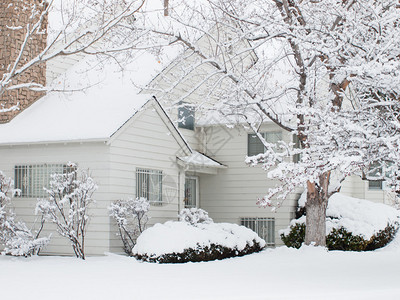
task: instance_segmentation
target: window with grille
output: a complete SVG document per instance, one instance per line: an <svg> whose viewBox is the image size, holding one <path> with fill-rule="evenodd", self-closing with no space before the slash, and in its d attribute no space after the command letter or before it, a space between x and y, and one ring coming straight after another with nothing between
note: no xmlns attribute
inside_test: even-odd
<svg viewBox="0 0 400 300"><path fill-rule="evenodd" d="M241 218L241 225L245 226L245 227L249 228L255 232L262 238L266 241L267 246L275 246L275 219L273 218L264 218L251 217L247 218Z"/></svg>
<svg viewBox="0 0 400 300"><path fill-rule="evenodd" d="M65 173L70 172L74 169L64 164L37 164L33 165L21 165L15 166L14 171L14 178L15 188L20 190L20 197L29 197L36 198L45 197L48 195L43 188L45 187L49 187L50 180L52 174L61 173Z"/></svg>
<svg viewBox="0 0 400 300"><path fill-rule="evenodd" d="M248 134L248 156L253 156L265 152L265 148L263 144L256 134ZM276 143L281 140L282 140L282 132L278 131L274 132L268 132L260 133L263 137L268 143Z"/></svg>
<svg viewBox="0 0 400 300"><path fill-rule="evenodd" d="M158 170L154 170L138 168L136 171L136 197L138 198L142 197L147 199L151 204L156 205L162 205L162 171Z"/></svg>

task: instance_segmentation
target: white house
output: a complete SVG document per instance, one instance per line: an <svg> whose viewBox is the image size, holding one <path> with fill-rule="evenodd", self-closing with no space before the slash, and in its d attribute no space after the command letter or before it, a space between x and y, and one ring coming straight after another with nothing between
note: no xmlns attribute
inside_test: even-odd
<svg viewBox="0 0 400 300"><path fill-rule="evenodd" d="M136 87L151 81L156 84L165 85L161 78L177 71L174 61L166 66L159 63L158 58L146 52L138 52L132 64L127 66L125 72L120 72L117 66L112 64L100 65L95 60L78 57L71 67L60 67L63 61L47 66L55 87L60 87L67 92L46 94L7 123L0 124L0 169L14 179L16 188L21 189L21 196L13 198L16 213L34 228L37 218L34 214L37 199L46 196L42 186L48 185L51 172L62 172L68 162L74 162L82 169L89 169L99 187L94 196L96 202L90 209L90 219L86 240L86 255L101 255L105 252L122 252L122 245L117 234L117 229L106 208L115 200L146 196L151 201L150 224L175 219L183 207L199 207L205 209L216 222L230 222L244 225L253 229L272 246L283 244L277 231L288 226L296 211L296 204L299 194L291 194L276 212L256 206L257 199L277 183L267 179L265 171L260 167L249 167L244 162L246 156L263 152L263 145L251 132L239 124L228 128L221 120L193 115L189 108L181 107L170 112L175 116L170 116L157 99L159 93L152 90L143 91ZM386 202L391 200L390 195L383 191L381 183L368 183L351 177L343 186L343 192L351 196ZM291 141L293 137L266 119L261 128L262 133L269 142L280 140ZM45 253L54 254L72 254L72 250L67 241L54 233ZM183 82L170 91L170 96L179 99L185 92L184 84L191 85L191 81ZM255 58L250 55L242 60L244 67L250 65ZM199 89L187 99L200 97L204 90ZM55 231L50 224L46 224L44 234Z"/></svg>

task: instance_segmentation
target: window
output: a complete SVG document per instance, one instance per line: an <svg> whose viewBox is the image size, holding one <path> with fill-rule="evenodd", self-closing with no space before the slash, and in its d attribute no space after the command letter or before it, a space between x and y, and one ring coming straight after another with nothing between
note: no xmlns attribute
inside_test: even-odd
<svg viewBox="0 0 400 300"><path fill-rule="evenodd" d="M259 138L254 134L248 134L248 156L251 156L266 152L265 151L265 148L263 144ZM261 134L265 140L269 143L276 143L281 140L282 140L282 132L278 131L276 132L267 132L261 133Z"/></svg>
<svg viewBox="0 0 400 300"><path fill-rule="evenodd" d="M300 149L301 147L300 143L300 139L299 139L298 135L293 135L293 142L295 145L294 144L294 149ZM298 154L293 155L293 161L294 163L298 163L301 159L301 155L300 153Z"/></svg>
<svg viewBox="0 0 400 300"><path fill-rule="evenodd" d="M382 190L382 185L383 181L373 181L369 180L368 183L368 188L371 190Z"/></svg>
<svg viewBox="0 0 400 300"><path fill-rule="evenodd" d="M381 177L382 173L382 168L376 163L375 163L370 166L370 171L368 175L371 177ZM383 188L383 180L368 180L368 189L371 190L382 190Z"/></svg>
<svg viewBox="0 0 400 300"><path fill-rule="evenodd" d="M254 231L262 238L266 241L266 245L269 246L275 246L275 219L273 218L263 218L251 217L249 218L241 218L241 225L242 225Z"/></svg>
<svg viewBox="0 0 400 300"><path fill-rule="evenodd" d="M198 182L198 178L196 177L186 177L185 182L185 195L184 200L185 208L196 208L197 206L197 196L198 192L197 188Z"/></svg>
<svg viewBox="0 0 400 300"><path fill-rule="evenodd" d="M66 173L72 171L71 167L63 164L39 164L35 165L21 165L15 166L14 171L14 176L15 188L21 191L20 197L45 197L48 195L43 188L49 186L50 180L50 175L57 173Z"/></svg>
<svg viewBox="0 0 400 300"><path fill-rule="evenodd" d="M192 130L194 130L194 126L195 112L194 107L190 105L185 105L184 101L179 103L178 112L178 127L181 128Z"/></svg>
<svg viewBox="0 0 400 300"><path fill-rule="evenodd" d="M151 204L156 205L161 205L162 201L162 171L158 170L153 170L138 168L136 171L136 197L138 198L142 197L147 199Z"/></svg>

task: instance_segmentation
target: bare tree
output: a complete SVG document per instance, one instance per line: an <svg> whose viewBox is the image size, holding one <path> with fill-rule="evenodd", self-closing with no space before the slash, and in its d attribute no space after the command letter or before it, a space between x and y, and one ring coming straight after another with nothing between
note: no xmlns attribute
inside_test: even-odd
<svg viewBox="0 0 400 300"><path fill-rule="evenodd" d="M281 180L281 184L269 191L260 204L276 206L298 187L307 188L307 221L306 244L325 245L325 220L327 203L329 196L340 190L340 184L346 176L353 174L365 174L373 162L382 158L377 149L384 148L389 152L397 149L389 125L385 127L386 137L380 144L371 144L379 140L380 132L374 132L374 118L379 116L381 131L385 120L383 112L395 123L391 128L398 127L397 102L399 91L399 36L398 3L386 0L343 1L279 0L256 0L250 1L229 0L183 1L169 2L169 26L152 26L153 35L162 37L172 44L180 43L186 47L185 59L190 61L190 66L178 60L171 74L160 79L156 84L172 88L164 90L165 100L177 86L187 92L172 103L188 99L195 102L197 109L213 110L221 117L237 116L255 131L266 148L265 153L246 159L249 164L262 163L270 178ZM297 149L291 144L280 142L276 145L265 141L259 131L260 126L265 119L270 119L281 128L299 137L301 147ZM301 159L298 163L288 162L287 157L301 153ZM196 81L195 87L188 85L194 77ZM337 178L332 183L332 176L338 174Z"/></svg>
<svg viewBox="0 0 400 300"><path fill-rule="evenodd" d="M134 28L135 15L141 8L146 0L98 0L64 1L25 0L13 1L6 0L1 2L0 6L4 13L0 20L2 27L0 38L4 55L1 59L0 74L0 113L6 113L25 108L28 104L21 103L18 98L21 94L31 93L37 98L50 89L46 84L46 65L58 59L79 55L103 55L107 57L114 57L118 53L134 49L136 36Z"/></svg>

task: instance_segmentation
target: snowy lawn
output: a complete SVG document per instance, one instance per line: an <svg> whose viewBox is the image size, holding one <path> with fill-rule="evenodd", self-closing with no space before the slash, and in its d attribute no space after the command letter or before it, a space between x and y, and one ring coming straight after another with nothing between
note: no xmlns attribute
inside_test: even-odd
<svg viewBox="0 0 400 300"><path fill-rule="evenodd" d="M69 257L36 257L27 259L0 256L0 267L2 271L0 277L2 299L93 299L97 300L106 299L239 299L394 299L400 299L400 236L390 245L383 249L365 253L335 251L327 252L322 249L302 248L298 250L281 247L242 257L210 262L178 264L173 265L167 264L141 263L132 258L111 254L105 257L90 257L85 261Z"/></svg>

